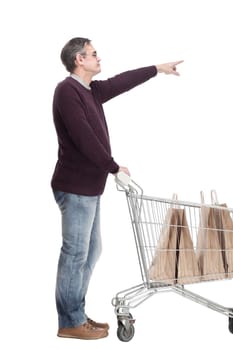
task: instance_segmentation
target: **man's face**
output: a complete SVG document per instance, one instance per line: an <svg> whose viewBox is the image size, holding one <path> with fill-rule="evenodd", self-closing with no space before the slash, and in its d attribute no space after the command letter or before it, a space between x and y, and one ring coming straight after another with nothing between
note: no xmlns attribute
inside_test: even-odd
<svg viewBox="0 0 233 350"><path fill-rule="evenodd" d="M86 44L82 53L80 54L82 58L82 67L88 74L88 72L92 74L93 76L97 74L101 71L100 60L102 60L98 57L97 52L94 47L90 44Z"/></svg>

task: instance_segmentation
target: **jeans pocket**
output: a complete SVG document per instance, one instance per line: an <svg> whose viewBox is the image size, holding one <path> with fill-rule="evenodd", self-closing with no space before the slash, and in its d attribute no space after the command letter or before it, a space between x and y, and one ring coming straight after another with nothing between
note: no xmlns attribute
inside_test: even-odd
<svg viewBox="0 0 233 350"><path fill-rule="evenodd" d="M59 206L60 208L64 202L65 197L66 193L61 191L53 191L54 196L55 200Z"/></svg>

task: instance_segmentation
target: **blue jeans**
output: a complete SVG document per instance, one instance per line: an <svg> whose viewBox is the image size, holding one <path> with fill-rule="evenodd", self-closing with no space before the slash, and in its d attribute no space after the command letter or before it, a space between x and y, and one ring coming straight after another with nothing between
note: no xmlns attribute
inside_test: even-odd
<svg viewBox="0 0 233 350"><path fill-rule="evenodd" d="M85 298L92 273L95 265L101 253L102 248L100 230L100 196L85 196L61 192L62 191L54 191L54 197L61 211L62 221L62 245L58 265L56 287L56 302L58 317L59 328L74 327L78 326L86 322L87 317L85 313Z"/></svg>

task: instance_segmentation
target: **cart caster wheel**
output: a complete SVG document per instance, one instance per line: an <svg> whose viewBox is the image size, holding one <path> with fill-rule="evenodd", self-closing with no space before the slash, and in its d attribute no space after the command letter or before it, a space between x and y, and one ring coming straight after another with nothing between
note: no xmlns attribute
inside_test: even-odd
<svg viewBox="0 0 233 350"><path fill-rule="evenodd" d="M132 324L129 325L128 329L121 323L120 322L118 323L117 336L121 341L126 342L130 341L133 337L135 332L134 325Z"/></svg>
<svg viewBox="0 0 233 350"><path fill-rule="evenodd" d="M233 318L231 317L229 317L229 322L228 327L230 332L233 333Z"/></svg>

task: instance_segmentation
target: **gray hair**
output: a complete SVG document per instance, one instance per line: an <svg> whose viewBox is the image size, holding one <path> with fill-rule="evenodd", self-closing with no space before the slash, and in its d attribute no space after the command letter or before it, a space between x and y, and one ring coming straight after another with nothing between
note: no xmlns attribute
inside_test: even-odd
<svg viewBox="0 0 233 350"><path fill-rule="evenodd" d="M61 53L60 57L62 62L66 68L68 72L72 73L74 70L76 66L75 63L76 56L78 52L82 52L83 49L86 44L90 44L91 40L87 38L81 38L77 37L70 40L66 43L61 52Z"/></svg>

